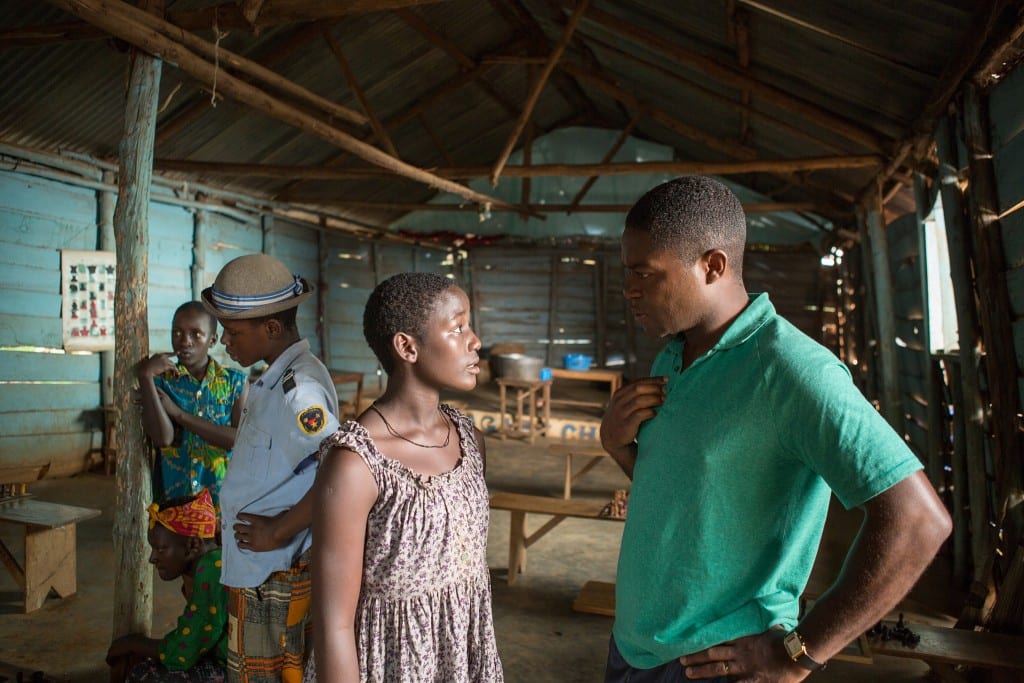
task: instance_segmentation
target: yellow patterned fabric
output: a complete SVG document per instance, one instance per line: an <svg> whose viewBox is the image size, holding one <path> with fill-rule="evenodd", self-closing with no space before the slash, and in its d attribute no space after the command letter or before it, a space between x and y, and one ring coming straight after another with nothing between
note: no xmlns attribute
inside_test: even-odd
<svg viewBox="0 0 1024 683"><path fill-rule="evenodd" d="M209 490L205 489L193 500L183 505L163 509L156 503L151 504L148 509L149 515L149 528L151 529L158 523L175 533L188 537L213 538L216 532L217 522L217 517Z"/></svg>

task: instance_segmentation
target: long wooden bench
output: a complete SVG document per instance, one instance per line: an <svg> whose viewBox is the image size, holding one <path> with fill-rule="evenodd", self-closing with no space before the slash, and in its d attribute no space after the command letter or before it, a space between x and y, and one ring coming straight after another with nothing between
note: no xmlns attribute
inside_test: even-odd
<svg viewBox="0 0 1024 683"><path fill-rule="evenodd" d="M24 566L20 563L7 545L0 538L0 560L25 594L24 611L28 613L41 607L52 589L61 599L72 595L77 591L76 523L101 515L101 510L37 500L25 491L24 484L11 481L3 481L5 497L0 498L0 522L24 528ZM0 479L9 479L24 475L0 471ZM47 471L44 467L31 478L40 478Z"/></svg>
<svg viewBox="0 0 1024 683"><path fill-rule="evenodd" d="M884 640L876 634L867 638L873 654L918 659L924 661L945 680L953 683L966 682L967 678L954 669L959 666L1024 670L1024 637L1020 636L915 623L905 623L906 627L920 637L920 641L912 645L906 645L896 639Z"/></svg>
<svg viewBox="0 0 1024 683"><path fill-rule="evenodd" d="M508 575L508 584L513 584L519 574L524 573L526 566L526 550L568 517L622 522L620 518L602 516L601 513L606 503L599 501L575 500L506 492L498 492L491 495L490 504L491 509L506 510L511 512ZM552 517L530 535L527 530L525 517L528 513L547 515Z"/></svg>
<svg viewBox="0 0 1024 683"><path fill-rule="evenodd" d="M571 498L572 485L577 482L605 458L610 457L608 453L598 445L588 442L573 443L569 442L557 442L549 445L548 452L554 455L565 456L565 468L563 494L564 499ZM577 473L573 471L573 456L589 458Z"/></svg>

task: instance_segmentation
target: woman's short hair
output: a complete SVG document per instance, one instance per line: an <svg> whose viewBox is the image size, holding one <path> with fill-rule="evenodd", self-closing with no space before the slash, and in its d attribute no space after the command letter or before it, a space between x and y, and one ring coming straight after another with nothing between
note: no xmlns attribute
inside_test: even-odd
<svg viewBox="0 0 1024 683"><path fill-rule="evenodd" d="M373 290L365 306L363 320L363 331L367 342L386 372L390 374L394 366L392 343L395 334L402 332L420 340L424 336L427 321L441 294L458 286L454 281L436 273L420 272L409 272L395 275L383 281Z"/></svg>

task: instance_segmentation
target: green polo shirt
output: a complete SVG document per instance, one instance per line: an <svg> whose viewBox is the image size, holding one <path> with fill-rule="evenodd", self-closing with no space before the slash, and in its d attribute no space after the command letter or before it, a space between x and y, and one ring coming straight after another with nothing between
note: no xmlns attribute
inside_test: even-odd
<svg viewBox="0 0 1024 683"><path fill-rule="evenodd" d="M617 572L615 642L626 660L635 668L649 668L728 640L763 632L774 625L796 626L800 597L811 570L825 521L831 489L846 508L859 506L921 468L919 460L853 384L848 369L829 351L777 315L766 294L756 295L714 347L680 373L683 343L675 338L657 356L651 374L668 377L666 402L638 433L638 453Z"/></svg>

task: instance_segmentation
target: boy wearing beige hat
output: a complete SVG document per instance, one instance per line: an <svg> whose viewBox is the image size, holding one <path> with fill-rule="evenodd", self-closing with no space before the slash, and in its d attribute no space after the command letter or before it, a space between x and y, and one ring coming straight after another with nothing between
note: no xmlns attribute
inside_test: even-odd
<svg viewBox="0 0 1024 683"><path fill-rule="evenodd" d="M223 267L212 286L202 292L202 302L224 327L222 341L229 356L244 367L264 360L269 366L252 385L236 436L234 452L221 488L223 559L221 582L229 588L228 682L259 683L273 681L300 682L307 653L310 589L309 564L311 501L308 495L316 470L305 466L324 436L338 429L336 391L327 368L311 353L308 341L301 338L296 325L296 307L311 294L313 287L275 258L260 253L235 258Z"/></svg>

